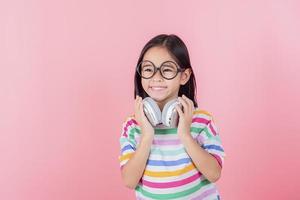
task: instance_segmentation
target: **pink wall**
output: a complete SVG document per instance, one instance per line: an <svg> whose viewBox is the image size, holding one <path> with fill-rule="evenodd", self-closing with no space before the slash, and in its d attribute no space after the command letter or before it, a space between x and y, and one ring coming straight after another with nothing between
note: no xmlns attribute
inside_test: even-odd
<svg viewBox="0 0 300 200"><path fill-rule="evenodd" d="M30 0L0 1L0 200L70 200L133 199L134 193L121 184L118 159L119 147L118 141L123 120L133 109L133 76L135 64L143 45L152 37L160 33L176 33L187 43L198 84L198 99L200 107L209 111L214 115L227 155L221 180L217 184L224 200L283 199L300 199L299 187L300 149L299 103L300 67L300 4L297 0L197 1L192 1L188 4L181 4L182 1L112 1L102 2L94 0L77 1L71 0L50 0L46 1Z"/></svg>

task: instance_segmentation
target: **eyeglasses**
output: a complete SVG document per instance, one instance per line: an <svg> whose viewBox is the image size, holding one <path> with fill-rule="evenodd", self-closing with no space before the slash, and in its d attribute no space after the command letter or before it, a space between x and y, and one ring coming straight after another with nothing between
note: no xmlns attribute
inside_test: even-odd
<svg viewBox="0 0 300 200"><path fill-rule="evenodd" d="M156 67L152 62L148 60L143 60L145 61L140 62L137 67L137 71L140 76L145 79L149 79L153 77L156 73L159 70L162 77L168 80L170 80L176 77L179 72L183 72L184 70L185 69L181 69L175 62L171 61L166 61L161 64L160 67Z"/></svg>

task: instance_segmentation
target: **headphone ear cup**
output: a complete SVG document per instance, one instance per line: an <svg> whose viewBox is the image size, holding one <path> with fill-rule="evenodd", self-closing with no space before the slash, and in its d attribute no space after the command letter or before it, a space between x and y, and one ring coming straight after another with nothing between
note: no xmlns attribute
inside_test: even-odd
<svg viewBox="0 0 300 200"><path fill-rule="evenodd" d="M157 104L152 98L148 97L147 97L143 99L143 106L144 112L147 118L152 125L155 126L161 123L161 113L160 109Z"/></svg>
<svg viewBox="0 0 300 200"><path fill-rule="evenodd" d="M162 113L162 122L165 126L174 128L178 126L179 116L177 111L175 107L176 107L176 105L179 105L181 108L182 106L178 100L177 101L177 98L168 102L164 107Z"/></svg>

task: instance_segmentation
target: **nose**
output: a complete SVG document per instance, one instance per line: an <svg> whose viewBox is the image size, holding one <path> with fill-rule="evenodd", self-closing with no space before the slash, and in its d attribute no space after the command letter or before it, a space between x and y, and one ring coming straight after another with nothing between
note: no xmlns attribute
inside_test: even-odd
<svg viewBox="0 0 300 200"><path fill-rule="evenodd" d="M160 72L160 70L157 70L152 78L153 81L158 81L159 82L163 81L163 78Z"/></svg>

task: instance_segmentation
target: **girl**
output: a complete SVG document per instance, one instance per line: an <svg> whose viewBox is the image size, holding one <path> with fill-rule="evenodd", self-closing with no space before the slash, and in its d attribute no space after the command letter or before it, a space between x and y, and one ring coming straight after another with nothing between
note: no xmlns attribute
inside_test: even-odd
<svg viewBox="0 0 300 200"><path fill-rule="evenodd" d="M196 86L195 77L190 62L188 51L183 41L177 35L170 35L162 34L153 38L146 44L141 53L137 64L135 76L135 96L134 115L127 118L123 125L122 133L120 138L121 154L119 158L120 162L122 178L126 186L135 190L137 199L182 199L186 200L193 199L220 199L215 183L220 177L225 155L218 132L215 125L211 114L198 108L196 100ZM161 111L168 102L177 98L181 105L177 105L175 108L179 116L179 121L177 127L154 126L150 123L145 113L143 99L150 96L157 104Z"/></svg>

